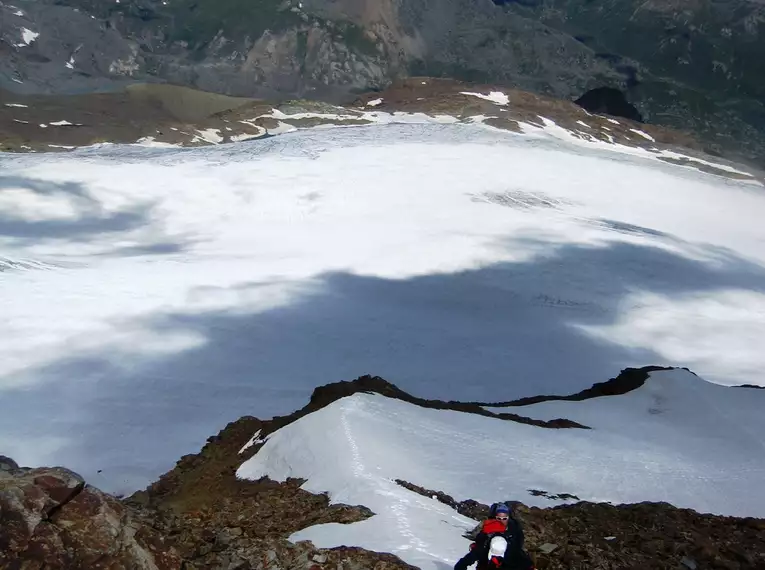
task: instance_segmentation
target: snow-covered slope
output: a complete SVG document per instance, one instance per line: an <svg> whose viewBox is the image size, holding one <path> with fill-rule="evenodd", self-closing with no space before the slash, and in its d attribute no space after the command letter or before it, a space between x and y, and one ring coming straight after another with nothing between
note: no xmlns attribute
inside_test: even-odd
<svg viewBox="0 0 765 570"><path fill-rule="evenodd" d="M712 385L683 370L653 372L645 385L625 395L598 398L582 402L551 402L522 408L529 416L553 418L563 414L588 424L594 429L548 429L457 412L428 409L377 395L361 394L346 397L271 434L259 452L240 467L238 477L306 478L303 488L316 492L328 492L333 502L368 505L377 515L354 525L322 524L294 534L292 540L310 539L322 547L353 545L396 553L406 561L426 569L442 569L467 552L467 542L460 535L474 524L434 499L419 496L395 484L396 478L450 494L457 500L472 498L485 503L510 499L546 507L555 502L528 494L529 489L571 493L583 500L621 502L664 501L705 512L763 517L765 513L765 497L760 491L765 465L765 391Z"/></svg>
<svg viewBox="0 0 765 570"><path fill-rule="evenodd" d="M379 374L418 396L495 402L542 393L573 393L634 364L686 365L713 382L763 384L765 320L764 188L751 181L735 181L660 161L624 148L491 130L482 125L394 124L290 133L269 139L188 151L116 146L79 150L65 156L0 156L0 255L9 259L33 259L56 269L0 272L0 449L26 465L65 463L108 491L128 491L146 484L230 420L245 414L269 417L301 407L315 386L368 373Z"/></svg>

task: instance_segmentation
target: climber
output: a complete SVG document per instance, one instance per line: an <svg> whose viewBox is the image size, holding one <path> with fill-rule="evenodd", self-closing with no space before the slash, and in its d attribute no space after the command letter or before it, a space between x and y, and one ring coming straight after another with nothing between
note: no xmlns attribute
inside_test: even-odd
<svg viewBox="0 0 765 570"><path fill-rule="evenodd" d="M480 525L480 530L476 535L468 553L455 564L454 570L467 570L468 566L477 563L476 570L494 570L498 568L504 570L534 570L533 563L523 549L524 537L523 531L519 521L512 516L512 509L505 503L495 503L490 508L489 518Z"/></svg>

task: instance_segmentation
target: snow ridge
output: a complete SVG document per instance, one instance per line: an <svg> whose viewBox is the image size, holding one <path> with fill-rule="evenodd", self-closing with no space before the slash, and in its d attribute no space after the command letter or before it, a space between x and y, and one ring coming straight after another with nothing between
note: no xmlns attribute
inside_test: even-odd
<svg viewBox="0 0 765 570"><path fill-rule="evenodd" d="M752 490L759 488L761 474L765 472L764 419L765 392L713 385L682 369L652 371L645 384L623 395L595 398L582 401L550 401L524 406L531 415L544 418L568 416L594 426L591 430L568 429L553 430L466 413L420 407L403 401L361 392L342 398L270 434L267 443L238 469L237 477L251 479L267 476L280 481L290 477L305 478L304 490L329 493L332 502L367 505L377 514L370 519L347 526L319 525L294 534L292 540L310 540L325 548L347 544L395 553L409 563L435 570L443 563L453 564L468 548L462 534L471 524L453 513L444 519L443 505L435 499L413 494L394 483L398 479L445 492L459 501L472 498L486 504L499 499L514 499L530 505L547 506L571 501L527 494L529 489L569 493L587 501L618 503L662 501L704 512L750 516L765 515L765 500Z"/></svg>

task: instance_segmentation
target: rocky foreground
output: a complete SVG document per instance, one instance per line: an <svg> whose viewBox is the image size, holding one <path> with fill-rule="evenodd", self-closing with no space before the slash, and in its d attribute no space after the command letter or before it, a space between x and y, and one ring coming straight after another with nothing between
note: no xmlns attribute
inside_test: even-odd
<svg viewBox="0 0 765 570"><path fill-rule="evenodd" d="M416 399L378 377L363 377L351 382L341 382L317 388L307 406L288 416L263 421L253 417L240 418L209 439L199 454L186 456L149 488L121 501L87 484L79 475L60 467L31 469L18 467L10 458L0 457L0 568L124 569L159 570L184 569L342 570L413 568L392 555L355 548L318 549L308 542L290 543L290 534L313 525L332 522L349 524L374 515L363 506L329 505L329 497L300 490L301 481L246 481L235 478L236 468L259 451L263 440L251 441L258 430L262 437L345 396L359 392L374 392L427 407L485 414L481 404ZM528 550L540 569L563 570L606 569L765 569L765 519L713 516L662 504L613 505L582 502L551 508L530 508L515 500L516 509L526 528ZM572 396L546 396L542 398L579 400L621 394L640 387L654 368L627 369L618 377ZM448 495L418 486L416 482L397 481L402 486L445 503L464 515L480 520L489 507L470 500L458 502ZM563 419L540 429L583 429ZM524 421L523 415L495 414L499 421ZM577 498L549 495L546 490L528 490L533 494L556 498ZM500 403L509 407L521 407L526 401Z"/></svg>

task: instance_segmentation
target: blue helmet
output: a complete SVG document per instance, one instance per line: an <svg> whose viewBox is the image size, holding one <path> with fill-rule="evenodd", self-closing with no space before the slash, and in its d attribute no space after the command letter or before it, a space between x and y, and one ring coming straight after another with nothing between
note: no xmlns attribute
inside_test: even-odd
<svg viewBox="0 0 765 570"><path fill-rule="evenodd" d="M494 503L490 508L490 517L493 518L497 516L497 514L502 513L506 514L509 516L511 512L511 509L509 505L505 503Z"/></svg>

